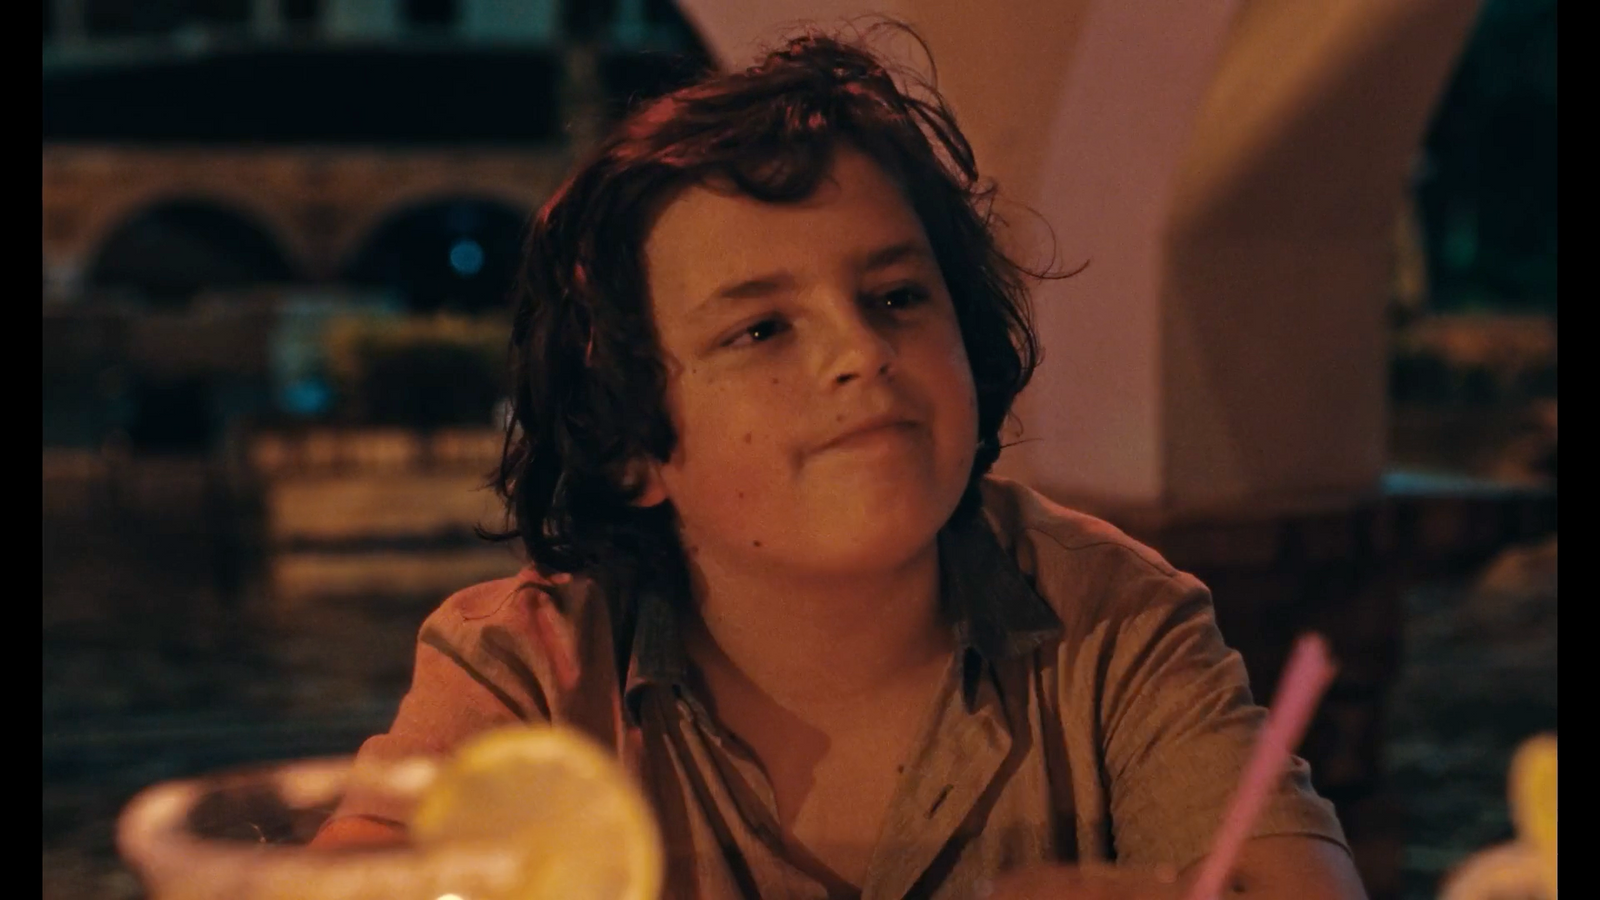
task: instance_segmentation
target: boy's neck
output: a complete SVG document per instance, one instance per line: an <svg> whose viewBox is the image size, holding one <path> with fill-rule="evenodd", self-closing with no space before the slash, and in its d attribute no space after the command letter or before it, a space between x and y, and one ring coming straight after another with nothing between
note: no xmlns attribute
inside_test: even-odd
<svg viewBox="0 0 1600 900"><path fill-rule="evenodd" d="M736 678L788 709L824 711L897 688L935 667L942 668L954 646L953 632L941 614L938 546L931 543L927 550L897 569L847 580L801 584L696 565L695 599L698 615L688 615L684 635L690 658L711 678Z"/></svg>

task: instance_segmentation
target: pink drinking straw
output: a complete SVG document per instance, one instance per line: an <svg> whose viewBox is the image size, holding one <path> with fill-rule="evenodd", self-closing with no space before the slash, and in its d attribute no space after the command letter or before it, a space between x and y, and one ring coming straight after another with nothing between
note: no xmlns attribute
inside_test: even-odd
<svg viewBox="0 0 1600 900"><path fill-rule="evenodd" d="M1273 703L1222 825L1186 900L1218 900L1224 881L1235 864L1239 852L1263 806L1269 791L1281 776L1292 753L1299 744L1313 712L1335 673L1324 639L1317 634L1307 634L1297 641L1283 674Z"/></svg>

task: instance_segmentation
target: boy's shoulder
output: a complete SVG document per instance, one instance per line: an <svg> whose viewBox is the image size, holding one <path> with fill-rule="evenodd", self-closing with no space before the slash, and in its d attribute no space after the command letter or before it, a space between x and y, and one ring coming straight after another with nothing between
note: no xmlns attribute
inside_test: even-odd
<svg viewBox="0 0 1600 900"><path fill-rule="evenodd" d="M586 606L587 593L568 575L547 577L530 566L526 566L514 574L478 583L457 591L444 600L428 617L422 630L437 632L448 638L459 639L474 637L491 630L510 636L527 635L539 631L536 621L550 611L563 620L577 619L580 607Z"/></svg>
<svg viewBox="0 0 1600 900"><path fill-rule="evenodd" d="M1066 621L1087 614L1097 619L1117 611L1133 612L1159 595L1178 596L1202 587L1196 578L1173 567L1159 552L1099 517L1058 504L1035 489L1011 479L990 474L981 483L984 512L997 539L1038 592Z"/></svg>
<svg viewBox="0 0 1600 900"><path fill-rule="evenodd" d="M475 584L454 592L435 611L434 616L462 622L473 622L516 614L530 601L537 602L537 597L550 585L529 568L525 568L512 575Z"/></svg>
<svg viewBox="0 0 1600 900"><path fill-rule="evenodd" d="M989 475L982 480L983 507L989 521L1003 545L1016 551L1047 554L1098 555L1121 559L1164 577L1180 574L1161 554L1104 519L1057 503L1034 488L1001 476Z"/></svg>
<svg viewBox="0 0 1600 900"><path fill-rule="evenodd" d="M502 693L531 691L539 696L531 702L546 716L567 706L577 673L589 669L608 671L599 664L612 647L605 602L596 602L596 588L592 581L561 575L547 577L530 566L513 575L476 584L453 593L422 623L418 644L431 646L474 674L482 683L495 685Z"/></svg>

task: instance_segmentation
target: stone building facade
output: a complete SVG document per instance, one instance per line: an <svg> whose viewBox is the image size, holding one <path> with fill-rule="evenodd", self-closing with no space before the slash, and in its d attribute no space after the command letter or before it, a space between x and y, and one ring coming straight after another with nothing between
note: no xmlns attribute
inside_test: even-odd
<svg viewBox="0 0 1600 900"><path fill-rule="evenodd" d="M127 222L175 201L206 204L257 229L280 250L299 281L334 281L367 239L386 222L422 204L462 199L499 204L523 216L550 192L571 163L566 147L525 150L485 149L444 150L391 148L133 148L109 146L45 145L43 156L43 247L47 297L64 300L82 292L99 253Z"/></svg>

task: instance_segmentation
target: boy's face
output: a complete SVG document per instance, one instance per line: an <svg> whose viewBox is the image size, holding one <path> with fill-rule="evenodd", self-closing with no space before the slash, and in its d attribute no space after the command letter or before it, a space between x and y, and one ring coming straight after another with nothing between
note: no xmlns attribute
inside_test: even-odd
<svg viewBox="0 0 1600 900"><path fill-rule="evenodd" d="M827 578L892 568L926 550L959 501L968 481L977 438L975 389L953 305L920 221L890 177L866 155L841 147L831 170L812 197L798 204L770 205L730 191L691 186L665 206L644 243L648 287L670 377L667 400L679 441L671 461L652 466L645 501L673 500L687 547L703 563ZM886 422L840 444L842 434Z"/></svg>

